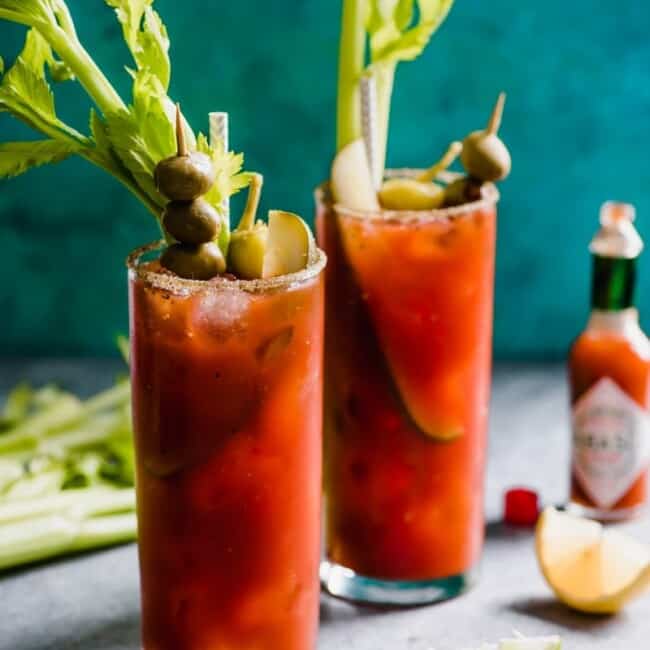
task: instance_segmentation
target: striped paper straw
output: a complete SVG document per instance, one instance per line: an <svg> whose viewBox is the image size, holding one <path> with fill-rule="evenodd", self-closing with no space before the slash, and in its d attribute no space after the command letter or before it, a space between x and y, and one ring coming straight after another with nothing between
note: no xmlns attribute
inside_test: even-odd
<svg viewBox="0 0 650 650"><path fill-rule="evenodd" d="M210 144L212 148L216 148L221 144L226 152L229 150L229 121L227 112L211 112L209 115L209 122ZM230 215L230 211L229 198L224 198L222 205L225 218L229 219Z"/></svg>

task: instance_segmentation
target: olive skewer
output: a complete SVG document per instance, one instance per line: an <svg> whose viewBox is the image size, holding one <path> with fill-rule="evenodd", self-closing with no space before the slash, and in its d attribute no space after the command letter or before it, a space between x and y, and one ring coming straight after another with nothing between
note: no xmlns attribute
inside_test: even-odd
<svg viewBox="0 0 650 650"><path fill-rule="evenodd" d="M511 168L511 159L509 151L497 134L501 123L506 97L505 93L501 92L498 97L489 119L485 130L478 130L471 133L464 139L461 154L461 161L469 176L455 180L446 187L444 202L447 207L456 206L481 199L483 183L502 180L508 176Z"/></svg>
<svg viewBox="0 0 650 650"><path fill-rule="evenodd" d="M506 96L502 91L497 100L485 130L478 130L471 133L464 139L461 157L461 161L469 176L484 182L491 182L504 179L511 171L511 159L509 151L503 142L498 136L498 132L501 122Z"/></svg>
<svg viewBox="0 0 650 650"><path fill-rule="evenodd" d="M226 265L224 257L219 247L214 241L220 232L221 224L219 212L200 196L209 191L215 181L215 171L210 157L200 152L188 152L180 108L177 104L176 124L177 154L165 159L158 164L155 171L155 179L160 192L170 199L165 208L162 219L163 228L179 243L172 244L164 251L160 259L161 264L181 277L206 280L225 271Z"/></svg>
<svg viewBox="0 0 650 650"><path fill-rule="evenodd" d="M174 201L191 201L207 193L215 182L216 176L212 160L206 154L196 151L188 152L180 107L177 103L176 110L176 127L177 153L159 162L156 167L154 177L157 188L168 199Z"/></svg>

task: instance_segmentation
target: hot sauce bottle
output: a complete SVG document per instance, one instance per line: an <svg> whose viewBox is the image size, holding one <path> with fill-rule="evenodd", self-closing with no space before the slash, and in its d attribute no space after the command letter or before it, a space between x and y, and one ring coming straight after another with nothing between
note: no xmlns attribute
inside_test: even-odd
<svg viewBox="0 0 650 650"><path fill-rule="evenodd" d="M571 507L585 515L602 520L622 520L634 517L644 509L648 494L650 451L650 342L639 326L638 310L633 306L637 259L643 249L643 243L634 225L635 211L631 204L608 202L602 206L600 216L601 227L590 244L593 261L591 312L586 328L573 343L569 357L569 373L572 409L572 424Z"/></svg>

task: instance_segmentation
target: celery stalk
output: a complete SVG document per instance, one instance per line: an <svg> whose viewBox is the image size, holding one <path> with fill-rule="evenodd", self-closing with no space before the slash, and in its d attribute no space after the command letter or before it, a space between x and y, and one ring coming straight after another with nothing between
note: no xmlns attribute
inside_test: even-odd
<svg viewBox="0 0 650 650"><path fill-rule="evenodd" d="M65 477L65 470L61 467L56 467L49 470L33 475L26 474L14 482L4 490L2 497L7 500L12 499L20 500L37 498L51 494L59 489Z"/></svg>
<svg viewBox="0 0 650 650"><path fill-rule="evenodd" d="M23 463L20 459L12 457L7 458L0 458L0 495L13 483L21 478L24 473L24 467Z"/></svg>
<svg viewBox="0 0 650 650"><path fill-rule="evenodd" d="M36 446L41 438L51 431L68 424L78 418L82 409L81 402L76 398L70 395L64 394L54 403L42 411L26 418L15 427L0 435L0 453L15 451L24 448L32 448Z"/></svg>
<svg viewBox="0 0 650 650"><path fill-rule="evenodd" d="M70 427L102 411L117 407L128 403L130 392L129 383L123 382L99 394L83 403L76 398L68 394L64 394L53 402L49 407L34 415L25 418L20 424L0 435L0 453L14 452L37 447L41 441L64 427Z"/></svg>
<svg viewBox="0 0 650 650"><path fill-rule="evenodd" d="M32 562L46 559L66 553L71 553L134 540L138 531L135 513L128 513L91 518L81 521L74 518L57 515L46 516L3 525L0 540L0 570Z"/></svg>
<svg viewBox="0 0 650 650"><path fill-rule="evenodd" d="M37 12L30 12L28 7L22 12L6 8L0 2L0 18L16 22L35 29L40 33L75 75L88 94L104 113L127 108L119 95L78 40L70 14L64 3L57 3L56 12L43 1Z"/></svg>
<svg viewBox="0 0 650 650"><path fill-rule="evenodd" d="M43 498L33 499L25 499L13 501L0 500L0 525L4 525L10 522L48 515L61 514L69 514L78 519L84 519L97 516L135 510L135 492L133 488L118 489L98 488L89 488L78 490L66 490Z"/></svg>
<svg viewBox="0 0 650 650"><path fill-rule="evenodd" d="M42 29L37 27L52 46L52 48L69 67L88 94L104 114L121 110L126 110L126 106L114 88L106 78L95 62L76 37L57 27Z"/></svg>
<svg viewBox="0 0 650 650"><path fill-rule="evenodd" d="M77 536L69 550L71 553L135 540L137 536L137 520L135 512L125 514L117 514L91 518L83 522Z"/></svg>
<svg viewBox="0 0 650 650"><path fill-rule="evenodd" d="M1 422L11 424L23 418L27 412L30 403L34 396L33 390L27 383L23 382L16 386L10 393L7 398L1 417Z"/></svg>
<svg viewBox="0 0 650 650"><path fill-rule="evenodd" d="M5 431L0 432L0 570L64 554L132 540L136 537L134 474L134 463L129 408L130 388L128 382L121 382L83 402L76 397L53 386L47 386L38 390L19 386L11 392L3 411Z"/></svg>
<svg viewBox="0 0 650 650"><path fill-rule="evenodd" d="M55 453L59 450L67 451L76 450L89 447L110 439L124 429L125 424L123 414L111 414L95 416L92 420L84 421L73 428L67 428L50 436L38 444L36 451L43 454Z"/></svg>
<svg viewBox="0 0 650 650"><path fill-rule="evenodd" d="M359 84L362 74L372 74L375 78L377 90L377 153L382 173L385 167L391 100L395 73L398 62L415 60L424 49L432 36L444 20L453 4L453 0L344 0L339 58L339 71L337 117L337 151L362 136L360 111L361 107Z"/></svg>
<svg viewBox="0 0 650 650"><path fill-rule="evenodd" d="M87 417L96 413L128 403L130 396L130 385L128 381L123 381L118 383L114 386L86 400L83 404L81 412L83 416Z"/></svg>
<svg viewBox="0 0 650 650"><path fill-rule="evenodd" d="M367 0L344 0L342 12L342 26L339 56L339 80L337 106L337 151L341 150L346 145L362 136L361 119L361 104L359 86L359 81L365 66L366 37L365 26L367 10Z"/></svg>

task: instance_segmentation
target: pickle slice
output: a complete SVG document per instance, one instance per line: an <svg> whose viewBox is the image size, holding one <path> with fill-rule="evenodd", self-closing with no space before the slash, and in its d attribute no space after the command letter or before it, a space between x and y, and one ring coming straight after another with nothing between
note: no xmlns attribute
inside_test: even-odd
<svg viewBox="0 0 650 650"><path fill-rule="evenodd" d="M420 432L436 441L451 441L465 434L467 407L467 372L465 362L444 349L444 343L438 339L441 335L428 326L434 316L429 308L424 294L416 305L411 297L404 300L400 293L399 283L395 285L395 276L400 270L387 271L385 275L379 272L380 264L376 256L383 260L384 250L372 250L372 245L365 246L358 241L360 227L355 226L348 228L343 224L341 231L345 252L367 307L368 313L403 413ZM417 313L420 302L423 307L422 313Z"/></svg>
<svg viewBox="0 0 650 650"><path fill-rule="evenodd" d="M316 245L309 227L298 215L288 212L277 210L270 210L269 217L268 234L263 264L263 278L269 278L297 272L307 267L311 258L315 255Z"/></svg>
<svg viewBox="0 0 650 650"><path fill-rule="evenodd" d="M331 174L331 190L335 202L349 209L365 211L376 211L380 208L377 197L367 159L366 152L363 140L359 139L352 142L344 147L336 156L332 165Z"/></svg>

